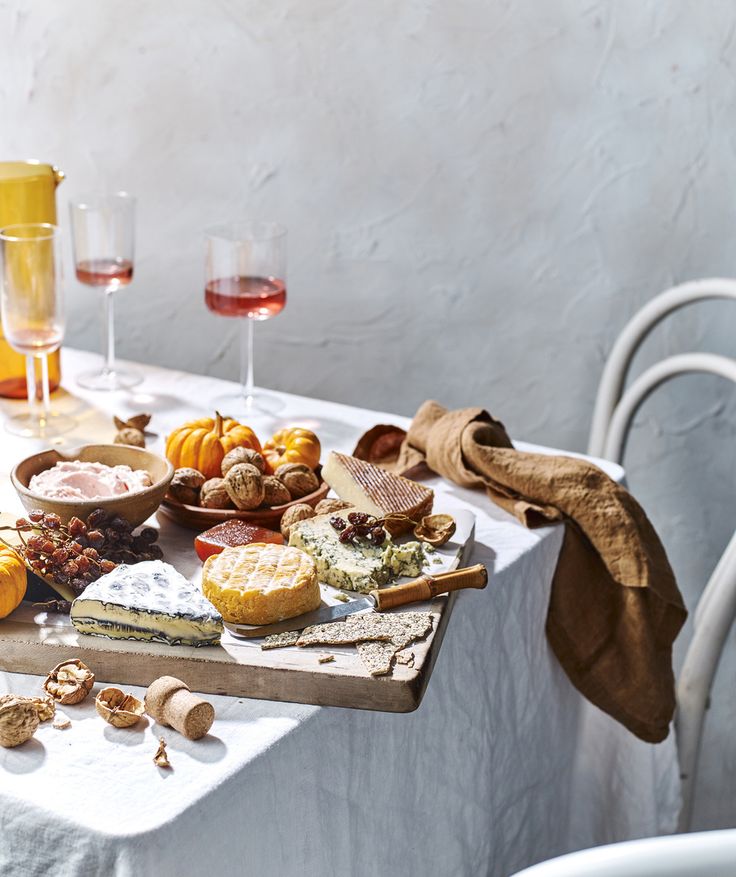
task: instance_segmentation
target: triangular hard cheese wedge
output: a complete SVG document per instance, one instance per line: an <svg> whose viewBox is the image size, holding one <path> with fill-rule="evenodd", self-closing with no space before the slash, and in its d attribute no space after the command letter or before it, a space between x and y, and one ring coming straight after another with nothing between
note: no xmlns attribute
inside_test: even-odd
<svg viewBox="0 0 736 877"><path fill-rule="evenodd" d="M434 494L432 490L418 483L394 474L360 459L335 452L331 452L322 470L322 477L342 501L349 502L359 510L380 518L393 513L403 514L415 521L431 512Z"/></svg>

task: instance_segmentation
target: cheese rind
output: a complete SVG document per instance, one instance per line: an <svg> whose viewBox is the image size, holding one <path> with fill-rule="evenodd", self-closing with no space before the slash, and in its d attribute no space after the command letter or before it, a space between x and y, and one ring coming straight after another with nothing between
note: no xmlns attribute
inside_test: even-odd
<svg viewBox="0 0 736 877"><path fill-rule="evenodd" d="M70 613L72 624L81 633L120 639L129 639L178 645L200 646L218 644L223 629L221 616L195 585L190 582L172 566L159 560L153 560L130 565L120 565L88 586L80 597L73 601Z"/></svg>
<svg viewBox="0 0 736 877"><path fill-rule="evenodd" d="M398 476L363 460L331 451L322 471L323 479L341 499L352 504L358 509L380 518L390 514L402 514L416 521L431 512L434 494L431 489L409 479Z"/></svg>
<svg viewBox="0 0 736 877"><path fill-rule="evenodd" d="M331 514L315 517L298 522L291 526L289 544L307 552L314 560L320 581L338 588L366 593L387 583L392 578L403 575L419 576L425 561L423 550L419 543L413 542L398 545L392 542L389 535L380 547L360 543L356 545L339 541L339 533L330 523Z"/></svg>

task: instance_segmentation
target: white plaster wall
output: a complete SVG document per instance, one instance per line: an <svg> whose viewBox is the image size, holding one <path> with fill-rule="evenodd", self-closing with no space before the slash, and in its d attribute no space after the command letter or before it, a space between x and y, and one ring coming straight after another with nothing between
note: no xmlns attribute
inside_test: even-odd
<svg viewBox="0 0 736 877"><path fill-rule="evenodd" d="M131 358L231 377L237 373L234 325L204 310L201 229L219 218L252 215L279 219L291 228L288 308L280 318L258 328L257 377L274 387L408 413L429 395L452 405L480 403L492 409L518 437L583 450L595 389L607 350L628 316L655 293L675 281L715 274L736 275L736 10L730 2L551 0L172 0L113 2L106 0L0 0L0 157L54 160L69 174L58 195L65 225L68 198L99 186L125 187L140 196L139 254L134 285L120 300L119 352ZM709 378L689 378L660 392L641 415L627 460L631 484L660 528L691 606L736 522L736 391ZM736 824L735 636L731 637L709 720L695 823L702 828ZM736 352L736 309L713 304L677 316L653 338L641 359L699 347L732 355ZM88 292L70 281L70 344L96 349L99 318Z"/></svg>

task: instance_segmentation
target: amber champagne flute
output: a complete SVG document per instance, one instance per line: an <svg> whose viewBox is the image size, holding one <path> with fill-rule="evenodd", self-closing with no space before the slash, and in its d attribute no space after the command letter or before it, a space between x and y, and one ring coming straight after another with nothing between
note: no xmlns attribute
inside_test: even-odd
<svg viewBox="0 0 736 877"><path fill-rule="evenodd" d="M105 311L103 346L105 351L103 369L82 373L77 380L79 385L88 389L110 391L130 388L141 382L143 378L139 373L118 368L115 357L115 339L113 297L118 290L130 284L133 277L134 254L135 198L124 191L113 194L94 196L70 204L76 277L79 282L102 291Z"/></svg>
<svg viewBox="0 0 736 877"><path fill-rule="evenodd" d="M6 226L0 231L0 307L4 335L11 348L26 356L26 371L28 411L7 419L5 426L9 433L26 437L51 437L74 428L75 420L51 409L47 357L61 346L65 327L62 268L59 228L46 222ZM40 409L37 401L35 359L41 362L42 401Z"/></svg>
<svg viewBox="0 0 736 877"><path fill-rule="evenodd" d="M284 227L274 222L245 220L237 222L224 222L205 230L205 301L208 308L220 316L240 319L240 393L216 401L231 416L247 416L251 414L272 414L281 409L284 404L275 396L254 388L253 348L254 323L268 319L280 313L286 305L286 256L287 233Z"/></svg>

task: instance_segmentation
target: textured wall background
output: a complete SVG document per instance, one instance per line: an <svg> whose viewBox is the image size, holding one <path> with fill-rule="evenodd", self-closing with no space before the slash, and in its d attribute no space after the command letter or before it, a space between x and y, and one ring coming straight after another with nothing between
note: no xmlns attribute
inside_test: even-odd
<svg viewBox="0 0 736 877"><path fill-rule="evenodd" d="M736 275L736 11L730 2L521 0L372 0L161 0L155 2L0 0L0 156L56 161L69 175L58 195L64 225L68 198L99 187L124 187L140 196L139 254L134 285L119 301L119 349L127 357L224 376L238 373L234 325L207 312L203 305L201 229L218 218L251 215L277 218L290 227L289 306L281 317L258 328L257 377L273 387L410 414L429 395L454 405L483 403L503 418L515 436L577 450L584 449L594 394L606 353L628 317L658 291L676 281L708 275ZM691 606L736 524L736 391L714 379L692 377L665 388L643 411L627 456L631 484L662 533ZM697 826L736 825L735 636L731 636L709 719L697 806ZM660 355L695 348L735 354L736 312L714 303L677 315L650 340L638 368ZM71 282L70 344L97 350L99 317L88 291Z"/></svg>

